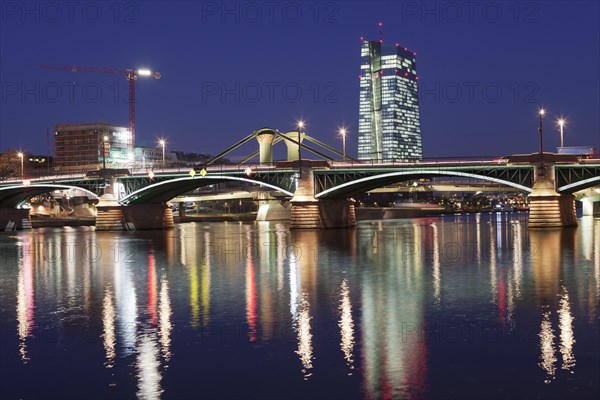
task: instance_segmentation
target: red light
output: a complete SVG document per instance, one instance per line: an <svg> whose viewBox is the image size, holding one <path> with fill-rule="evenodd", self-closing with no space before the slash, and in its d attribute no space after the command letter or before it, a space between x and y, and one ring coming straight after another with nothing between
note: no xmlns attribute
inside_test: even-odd
<svg viewBox="0 0 600 400"><path fill-rule="evenodd" d="M383 43L383 40L382 39L378 42Z"/></svg>
<svg viewBox="0 0 600 400"><path fill-rule="evenodd" d="M419 80L418 75L416 78L415 76L415 80Z"/></svg>
<svg viewBox="0 0 600 400"><path fill-rule="evenodd" d="M418 54L415 52L413 52L413 55L416 56Z"/></svg>
<svg viewBox="0 0 600 400"><path fill-rule="evenodd" d="M408 49L406 48L403 49L406 51L408 51Z"/></svg>
<svg viewBox="0 0 600 400"><path fill-rule="evenodd" d="M384 71L382 70L381 69L380 74L383 75Z"/></svg>
<svg viewBox="0 0 600 400"><path fill-rule="evenodd" d="M360 40L364 40L364 37L362 36L361 35Z"/></svg>
<svg viewBox="0 0 600 400"><path fill-rule="evenodd" d="M399 43L394 44L397 46L395 47L399 47Z"/></svg>
<svg viewBox="0 0 600 400"><path fill-rule="evenodd" d="M380 27L383 25L382 22L379 22L378 25Z"/></svg>
<svg viewBox="0 0 600 400"><path fill-rule="evenodd" d="M408 72L405 72L404 75L407 76L408 76Z"/></svg>
<svg viewBox="0 0 600 400"><path fill-rule="evenodd" d="M360 75L358 75L359 79L362 78L362 75L358 74Z"/></svg>
<svg viewBox="0 0 600 400"><path fill-rule="evenodd" d="M395 72L398 73L398 69L395 69Z"/></svg>

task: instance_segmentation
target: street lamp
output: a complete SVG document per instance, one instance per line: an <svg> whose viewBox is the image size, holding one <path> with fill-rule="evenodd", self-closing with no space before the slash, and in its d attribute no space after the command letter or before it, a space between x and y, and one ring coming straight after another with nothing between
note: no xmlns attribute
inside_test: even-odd
<svg viewBox="0 0 600 400"><path fill-rule="evenodd" d="M304 121L301 120L297 122L298 132L298 152L299 172L299 178L300 180L302 176L302 172L301 147L301 131L304 126Z"/></svg>
<svg viewBox="0 0 600 400"><path fill-rule="evenodd" d="M346 130L345 128L341 128L339 131L340 135L342 136L343 146L343 161L345 161L346 157Z"/></svg>
<svg viewBox="0 0 600 400"><path fill-rule="evenodd" d="M105 135L103 138L102 146L103 164L103 172L105 172L106 168L106 145L108 141L109 137Z"/></svg>
<svg viewBox="0 0 600 400"><path fill-rule="evenodd" d="M162 164L164 170L165 164L165 149L166 143L165 139L160 139L159 141L159 145L162 146Z"/></svg>
<svg viewBox="0 0 600 400"><path fill-rule="evenodd" d="M557 122L559 126L560 130L560 146L561 148L564 147L564 126L566 121L562 118L559 118Z"/></svg>
<svg viewBox="0 0 600 400"><path fill-rule="evenodd" d="M543 117L545 113L545 111L543 108L539 110L539 124L540 144L540 167L543 167Z"/></svg>
<svg viewBox="0 0 600 400"><path fill-rule="evenodd" d="M24 178L24 153L22 152L18 152L17 155L20 159L21 165L21 180L25 179Z"/></svg>

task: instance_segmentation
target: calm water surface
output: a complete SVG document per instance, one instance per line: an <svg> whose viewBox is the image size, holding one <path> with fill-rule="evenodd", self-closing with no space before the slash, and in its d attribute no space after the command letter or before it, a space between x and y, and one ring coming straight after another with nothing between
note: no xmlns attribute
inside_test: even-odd
<svg viewBox="0 0 600 400"><path fill-rule="evenodd" d="M287 224L269 223L242 224L228 223L183 224L170 231L120 233L96 232L91 228L38 229L33 231L1 234L0 331L0 396L4 398L488 398L600 398L600 218L582 217L578 229L528 231L524 214L476 214L425 219L363 222L354 230L290 231Z"/></svg>

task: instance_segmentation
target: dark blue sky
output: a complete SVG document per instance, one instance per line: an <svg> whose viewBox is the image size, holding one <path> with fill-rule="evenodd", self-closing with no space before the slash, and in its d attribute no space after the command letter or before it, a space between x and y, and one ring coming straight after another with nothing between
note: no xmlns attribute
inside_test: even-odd
<svg viewBox="0 0 600 400"><path fill-rule="evenodd" d="M148 79L138 81L136 144L154 146L159 135L168 138L168 148L214 154L259 127L269 126L283 131L293 129L297 118L305 118L308 133L341 149L341 141L335 137L338 125L349 127L348 154L356 154L359 81L359 37L378 38L377 21L384 22L384 41L398 42L416 52L421 95L421 124L425 157L497 155L538 151L537 110L541 105L549 111L545 123L545 150L550 151L560 143L555 119L562 115L568 120L565 130L566 145L600 145L600 7L598 1L496 2L429 2L413 1L379 2L344 1L334 2L214 2L210 1L84 2L73 8L64 2L29 2L24 10L22 2L3 1L0 18L0 68L2 88L0 124L0 151L17 148L36 153L49 153L46 132L56 123L80 123L102 121L127 126L126 79L120 76L43 70L35 67L40 64L149 68L163 73L159 81ZM254 145L243 148L242 154L254 150Z"/></svg>

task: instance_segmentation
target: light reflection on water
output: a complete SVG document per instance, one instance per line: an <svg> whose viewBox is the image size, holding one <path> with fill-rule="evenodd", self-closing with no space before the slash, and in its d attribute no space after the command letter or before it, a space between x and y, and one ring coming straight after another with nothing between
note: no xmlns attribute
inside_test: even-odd
<svg viewBox="0 0 600 400"><path fill-rule="evenodd" d="M572 379L576 379L579 397L598 397L598 385L593 367L598 360L598 304L600 300L600 219L582 218L578 229L530 231L521 219L500 214L391 221L365 221L355 230L317 231L289 231L285 224L184 224L169 232L96 233L91 229L45 229L0 236L2 251L2 333L0 390L9 397L33 397L36 393L89 394L100 397L175 398L198 390L194 376L202 378L205 397L316 397L417 398L502 393L518 397L540 395L562 397L573 390ZM82 366L69 372L73 386L59 386L62 360L66 357ZM42 370L49 377L35 388L24 383L40 376ZM247 385L222 385L224 375L228 382L251 382L256 392L247 393ZM331 388L331 379L344 383Z"/></svg>
<svg viewBox="0 0 600 400"><path fill-rule="evenodd" d="M340 346L349 369L354 369L353 351L355 342L354 335L354 324L352 314L352 308L347 280L344 279L341 284L340 291L340 303L339 307L340 313L340 319L338 325L340 329L341 337ZM352 375L351 370L348 375Z"/></svg>

